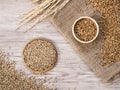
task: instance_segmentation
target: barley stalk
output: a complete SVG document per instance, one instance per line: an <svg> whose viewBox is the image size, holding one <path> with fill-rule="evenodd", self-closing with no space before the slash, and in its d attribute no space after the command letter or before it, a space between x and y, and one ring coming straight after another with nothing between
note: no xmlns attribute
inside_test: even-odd
<svg viewBox="0 0 120 90"><path fill-rule="evenodd" d="M35 21L26 31L30 30L31 29L39 22L40 22L46 18L52 15L53 15L63 8L67 3L69 3L70 0L33 0L33 2L39 2L41 3L37 3L39 4L33 9L26 13L26 15L20 22L20 24L17 29L26 24L27 23L28 23L34 19L35 19Z"/></svg>

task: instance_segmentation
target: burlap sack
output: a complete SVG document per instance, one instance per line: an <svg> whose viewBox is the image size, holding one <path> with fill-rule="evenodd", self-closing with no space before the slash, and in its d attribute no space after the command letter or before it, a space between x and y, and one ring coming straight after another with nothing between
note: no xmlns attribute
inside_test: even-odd
<svg viewBox="0 0 120 90"><path fill-rule="evenodd" d="M101 77L102 81L108 81L120 71L120 62L117 62L113 64L108 66L104 66L104 67L100 65L100 61L97 57L97 53L98 54L100 50L99 51L101 44L102 36L101 32L98 38L92 43L88 44L84 44L80 43L74 39L73 35L72 34L72 25L76 19L80 17L81 16L85 15L90 16L97 20L100 26L99 20L100 18L99 19L99 14L95 13L93 13L92 8L91 6L86 6L84 2L86 0L71 0L64 8L53 16L51 20L53 24L57 27L58 30L68 41L75 49L78 52L81 59L84 60L84 61L91 69L92 70L100 77Z"/></svg>

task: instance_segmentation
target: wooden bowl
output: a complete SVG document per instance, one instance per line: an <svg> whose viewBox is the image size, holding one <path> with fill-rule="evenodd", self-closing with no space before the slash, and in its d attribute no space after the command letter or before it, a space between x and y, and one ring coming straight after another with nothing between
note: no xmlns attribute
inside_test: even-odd
<svg viewBox="0 0 120 90"><path fill-rule="evenodd" d="M79 18L78 18L74 23L72 26L72 33L74 37L78 42L85 43L90 43L94 41L97 37L99 33L99 26L95 19L92 18L87 16L83 16ZM75 28L76 23L82 19L89 19L95 23L97 29L95 30L97 30L96 34L93 39L92 39L89 41L85 41L81 40L76 36L74 26Z"/></svg>

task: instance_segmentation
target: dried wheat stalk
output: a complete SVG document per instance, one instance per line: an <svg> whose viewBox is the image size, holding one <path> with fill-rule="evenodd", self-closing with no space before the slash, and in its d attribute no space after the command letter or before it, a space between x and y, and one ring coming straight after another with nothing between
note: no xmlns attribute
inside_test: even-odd
<svg viewBox="0 0 120 90"><path fill-rule="evenodd" d="M39 2L41 3L37 3L39 4L33 9L28 12L26 16L22 19L18 28L22 26L27 23L28 23L34 19L35 19L34 23L26 30L29 30L34 27L37 23L42 21L44 19L56 13L64 7L70 0L31 0L34 2Z"/></svg>

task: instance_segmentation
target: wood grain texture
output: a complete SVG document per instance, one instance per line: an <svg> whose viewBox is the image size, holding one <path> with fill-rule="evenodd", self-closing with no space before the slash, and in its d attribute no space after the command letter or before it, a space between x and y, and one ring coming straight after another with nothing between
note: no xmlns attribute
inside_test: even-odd
<svg viewBox="0 0 120 90"><path fill-rule="evenodd" d="M5 52L10 53L9 55L10 59L16 61L16 69L18 69L26 72L26 74L36 76L37 79L45 76L48 77L54 77L52 78L56 79L51 82L56 86L57 86L58 90L66 90L69 88L71 89L69 90L74 90L75 87L76 89L77 90L120 90L120 79L118 79L115 81L111 83L102 83L94 74L85 64L76 53L71 46L62 36L56 29L48 20L43 21L45 22L40 23L35 27L31 30L26 33L24 33L26 27L24 27L15 32L15 30L18 25L18 23L21 18L20 16L25 12L34 6L33 5L30 1L31 0L0 0L0 49ZM58 61L56 67L45 75L36 75L31 72L27 69L25 67L22 62L22 56L21 58L23 48L26 43L30 40L38 37L43 37L52 40L56 47L58 52Z"/></svg>

